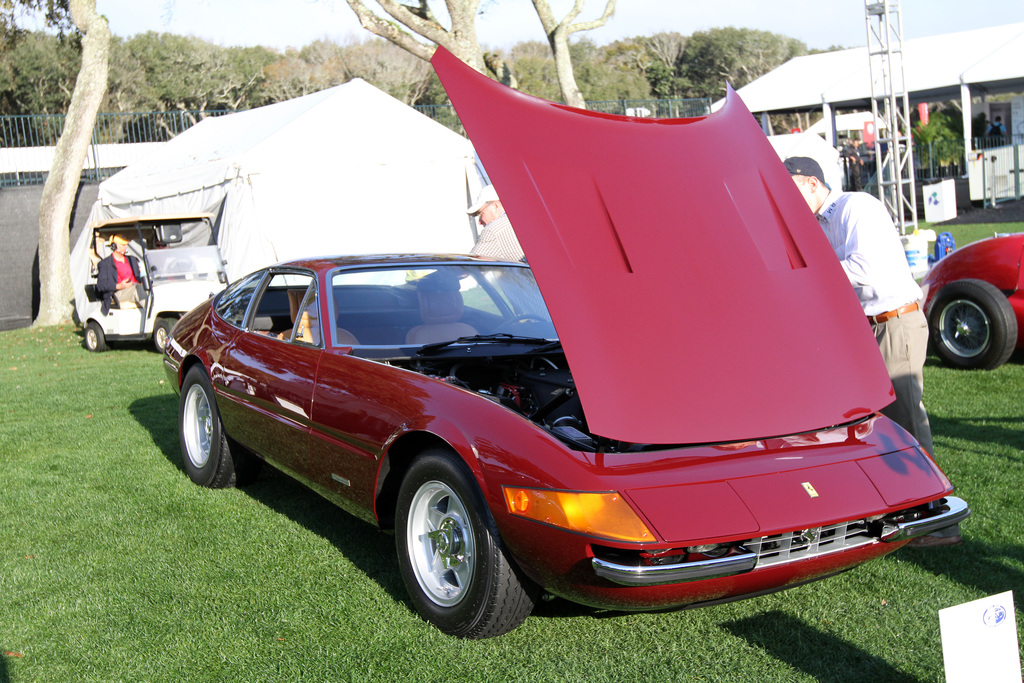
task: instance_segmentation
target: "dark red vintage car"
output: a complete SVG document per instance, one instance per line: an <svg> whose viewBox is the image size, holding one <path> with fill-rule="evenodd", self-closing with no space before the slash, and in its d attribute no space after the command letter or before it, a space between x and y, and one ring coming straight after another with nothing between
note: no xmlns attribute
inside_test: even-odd
<svg viewBox="0 0 1024 683"><path fill-rule="evenodd" d="M201 486L244 484L265 460L371 524L394 533L401 573L417 612L448 634L478 638L506 633L527 617L542 592L604 609L643 610L721 602L783 589L838 573L968 517L969 510L928 454L908 434L877 412L893 395L868 325L824 235L752 118L733 94L724 110L702 119L638 121L564 108L495 85L439 50L433 61L496 183L531 266L456 256L360 256L299 260L252 273L181 319L168 342L165 365L179 396L184 469Z"/></svg>
<svg viewBox="0 0 1024 683"><path fill-rule="evenodd" d="M940 259L921 282L927 287L925 310L929 321L932 348L944 363L953 367L975 369L994 369L1005 363L1016 349L1024 349L1024 338L1019 334L1024 328L1024 232L997 236L967 245Z"/></svg>

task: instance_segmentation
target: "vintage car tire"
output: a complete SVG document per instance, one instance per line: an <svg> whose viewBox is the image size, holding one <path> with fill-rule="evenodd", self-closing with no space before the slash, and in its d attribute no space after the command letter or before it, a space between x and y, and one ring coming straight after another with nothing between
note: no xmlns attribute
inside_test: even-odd
<svg viewBox="0 0 1024 683"><path fill-rule="evenodd" d="M262 461L231 442L224 432L217 409L212 385L203 368L197 365L191 368L186 375L181 387L179 407L179 433L184 467L191 480L199 485L211 488L226 488L249 483L257 477Z"/></svg>
<svg viewBox="0 0 1024 683"><path fill-rule="evenodd" d="M83 342L86 349L97 353L106 351L108 347L102 327L94 319L87 322L84 332L84 338Z"/></svg>
<svg viewBox="0 0 1024 683"><path fill-rule="evenodd" d="M963 279L946 284L936 295L929 309L930 337L934 351L946 365L957 368L992 370L1005 363L1013 352L1018 338L1017 322L1012 308L1004 294L990 283L975 279Z"/></svg>
<svg viewBox="0 0 1024 683"><path fill-rule="evenodd" d="M438 448L422 453L410 468L403 481L398 495L396 517L396 543L402 577L414 605L422 617L449 635L468 638L485 638L503 634L517 627L532 611L539 590L510 560L474 479L463 462L447 450Z"/></svg>
<svg viewBox="0 0 1024 683"><path fill-rule="evenodd" d="M168 341L170 337L170 333L177 319L170 317L160 317L155 320L152 339L155 350L160 353L164 353Z"/></svg>

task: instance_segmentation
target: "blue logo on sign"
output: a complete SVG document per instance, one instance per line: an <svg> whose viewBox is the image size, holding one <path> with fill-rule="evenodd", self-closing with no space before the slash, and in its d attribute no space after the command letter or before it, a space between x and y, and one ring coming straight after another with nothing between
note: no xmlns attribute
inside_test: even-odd
<svg viewBox="0 0 1024 683"><path fill-rule="evenodd" d="M983 622L986 626L994 627L998 625L1006 619L1007 613L1004 607L1000 605L994 605L984 611L982 618Z"/></svg>

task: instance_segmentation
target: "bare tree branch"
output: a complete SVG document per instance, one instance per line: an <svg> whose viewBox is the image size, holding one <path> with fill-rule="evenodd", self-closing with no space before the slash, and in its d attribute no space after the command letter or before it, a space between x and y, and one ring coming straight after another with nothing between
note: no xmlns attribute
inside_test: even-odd
<svg viewBox="0 0 1024 683"><path fill-rule="evenodd" d="M597 28L604 25L614 14L616 0L607 0L604 12L599 19L576 24L572 23L582 10L586 0L576 0L572 8L562 21L557 21L552 13L548 0L532 0L546 34L553 53L559 84L563 99L567 105L584 108L585 103L574 76L569 48L569 36L575 32Z"/></svg>
<svg viewBox="0 0 1024 683"><path fill-rule="evenodd" d="M364 28L422 59L429 61L435 48L416 40L412 34L420 36L435 44L444 46L461 60L480 72L484 72L484 61L475 30L475 16L480 0L446 0L446 5L451 22L451 29L444 28L430 11L426 0L419 0L418 6L410 6L394 0L377 0L377 4L393 21L388 20L371 10L363 0L346 0Z"/></svg>

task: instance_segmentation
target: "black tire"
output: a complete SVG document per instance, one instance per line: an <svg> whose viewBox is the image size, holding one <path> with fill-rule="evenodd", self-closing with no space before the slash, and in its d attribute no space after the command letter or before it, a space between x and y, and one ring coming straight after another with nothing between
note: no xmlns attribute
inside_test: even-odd
<svg viewBox="0 0 1024 683"><path fill-rule="evenodd" d="M156 319L153 332L152 339L155 350L161 354L165 351L170 335L171 330L176 322L176 318L166 317L161 317Z"/></svg>
<svg viewBox="0 0 1024 683"><path fill-rule="evenodd" d="M179 433L184 467L191 480L199 485L211 488L226 488L245 484L255 480L263 462L231 442L224 432L217 409L212 385L203 368L197 365L188 371L181 387L179 410Z"/></svg>
<svg viewBox="0 0 1024 683"><path fill-rule="evenodd" d="M84 333L84 345L86 349L92 352L98 353L106 351L108 347L102 327L95 320L89 320L86 325Z"/></svg>
<svg viewBox="0 0 1024 683"><path fill-rule="evenodd" d="M938 292L929 309L929 331L933 350L946 365L956 368L992 370L1005 363L1013 352L1018 338L1018 326L1013 310L1005 295L990 283L975 279L965 279L949 283Z"/></svg>
<svg viewBox="0 0 1024 683"><path fill-rule="evenodd" d="M415 608L422 617L446 634L468 638L484 638L497 636L512 630L525 620L533 609L539 590L510 560L473 477L464 463L448 450L438 448L426 451L417 458L403 480L398 496L396 514L396 543L402 577Z"/></svg>

